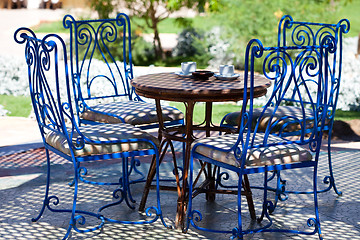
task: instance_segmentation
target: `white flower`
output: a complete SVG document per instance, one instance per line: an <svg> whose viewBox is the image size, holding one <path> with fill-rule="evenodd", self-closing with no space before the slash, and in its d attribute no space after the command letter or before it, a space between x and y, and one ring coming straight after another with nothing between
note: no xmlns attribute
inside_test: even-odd
<svg viewBox="0 0 360 240"><path fill-rule="evenodd" d="M0 56L0 94L20 96L18 95L29 95L29 87L27 75L27 66L25 62L25 57L24 59L16 58L17 57Z"/></svg>
<svg viewBox="0 0 360 240"><path fill-rule="evenodd" d="M11 113L9 111L5 109L1 104L0 106L0 116L5 116L9 113Z"/></svg>

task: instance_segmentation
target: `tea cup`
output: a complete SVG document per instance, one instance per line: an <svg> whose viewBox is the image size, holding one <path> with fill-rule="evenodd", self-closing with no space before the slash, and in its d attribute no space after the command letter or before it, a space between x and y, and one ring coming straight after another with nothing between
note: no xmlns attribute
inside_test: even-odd
<svg viewBox="0 0 360 240"><path fill-rule="evenodd" d="M233 76L234 74L234 66L232 65L220 65L219 70L220 76L229 77Z"/></svg>
<svg viewBox="0 0 360 240"><path fill-rule="evenodd" d="M187 75L192 73L192 72L196 71L196 62L182 62L181 65L181 70L183 75Z"/></svg>

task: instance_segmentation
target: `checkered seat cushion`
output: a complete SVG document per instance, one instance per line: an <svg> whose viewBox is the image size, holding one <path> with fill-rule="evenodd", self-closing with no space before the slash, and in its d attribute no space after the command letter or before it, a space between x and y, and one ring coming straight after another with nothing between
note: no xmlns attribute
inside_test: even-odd
<svg viewBox="0 0 360 240"><path fill-rule="evenodd" d="M123 122L117 116L123 118L126 123L133 125L138 125L149 124L158 122L157 114L156 110L156 106L153 104L140 101L129 101L125 102L115 102L96 105L91 107L95 111L89 110L84 111L81 115L81 119L92 121L104 123L109 123L113 124ZM168 121L181 120L184 116L182 112L174 108L167 106L162 106L163 117L164 121Z"/></svg>
<svg viewBox="0 0 360 240"><path fill-rule="evenodd" d="M159 142L158 139L142 130L129 124L121 124L106 124L90 125L79 127L80 132L87 138L97 141L112 141L134 139L145 139L150 140L159 146ZM153 147L148 141L136 141L132 142L114 143L101 144L97 144L86 142L83 148L79 150L74 149L75 156L85 156L101 154L108 154L120 152L124 152L140 150L153 149ZM45 141L50 145L56 149L70 156L70 150L66 139L63 135L53 131L50 131L46 136ZM76 132L72 137L74 146L79 135Z"/></svg>
<svg viewBox="0 0 360 240"><path fill-rule="evenodd" d="M253 148L248 151L246 157L246 166L262 166L267 165L267 166L279 164L284 164L296 162L310 161L312 157L311 153L307 150L296 144L288 144L284 145L278 145L266 147ZM197 140L193 143L193 147L197 143L207 144L205 145L200 145L196 147L195 152L215 160L221 162L238 167L240 167L240 163L236 159L233 151L230 151L238 139L238 134L225 135L205 138ZM273 135L269 135L267 143L272 144L284 142L282 138ZM255 139L254 146L262 143L264 139L264 133L257 133Z"/></svg>
<svg viewBox="0 0 360 240"><path fill-rule="evenodd" d="M279 121L273 129L272 132L276 132L280 130L284 126L283 132L292 132L300 130L300 126L298 122L293 120L296 118L300 120L304 119L301 107L291 106L279 106L274 114L272 119L272 123L274 123L278 120L282 118L283 119ZM261 119L260 120L259 127L258 131L265 131L265 130L269 123L270 118L274 111L274 107L268 107L265 111ZM237 126L241 118L241 112L233 112L227 115L226 115L224 119L224 123L233 126ZM306 128L309 129L313 128L314 115L313 111L310 109L305 109ZM254 122L253 120L252 126L254 127L259 120L261 113L262 115L263 108L257 108L253 110L253 116ZM283 117L289 116L291 118L283 118ZM285 127L284 124L288 124Z"/></svg>

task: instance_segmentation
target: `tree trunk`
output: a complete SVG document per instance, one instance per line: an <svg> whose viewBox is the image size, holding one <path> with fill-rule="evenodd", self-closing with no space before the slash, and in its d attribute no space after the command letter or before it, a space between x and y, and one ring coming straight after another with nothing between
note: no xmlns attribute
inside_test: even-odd
<svg viewBox="0 0 360 240"><path fill-rule="evenodd" d="M156 15L156 10L153 4L151 3L148 11L150 16L151 22L151 26L150 26L153 30L154 33L153 44L155 52L155 57L158 61L159 59L164 60L165 58L165 57L161 44L161 42L158 29L159 18Z"/></svg>
<svg viewBox="0 0 360 240"><path fill-rule="evenodd" d="M159 33L157 28L157 24L156 24L153 29L154 33L153 45L154 45L156 59L166 60L165 59L165 55L163 50L162 47Z"/></svg>

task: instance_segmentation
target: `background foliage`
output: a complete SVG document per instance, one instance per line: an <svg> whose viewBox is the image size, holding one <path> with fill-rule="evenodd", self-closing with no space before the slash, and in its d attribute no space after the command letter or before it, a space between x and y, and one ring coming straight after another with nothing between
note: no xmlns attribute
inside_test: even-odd
<svg viewBox="0 0 360 240"><path fill-rule="evenodd" d="M90 2L91 7L96 10L98 14L100 19L104 19L109 18L109 15L113 12L116 7L117 6L113 4L116 3L112 0L89 0Z"/></svg>
<svg viewBox="0 0 360 240"><path fill-rule="evenodd" d="M224 4L221 12L217 13L217 17L224 27L222 36L230 42L230 46L228 51L237 53L233 59L238 68L243 68L244 51L249 40L255 38L260 39L265 46L271 46L276 45L278 28L277 28L279 21L283 15L291 15L295 20L319 22L337 22L341 19L336 19L336 12L340 8L340 3L336 3L339 7L333 8L327 1L313 0L274 0L270 1L256 0L245 0L241 1L223 0Z"/></svg>
<svg viewBox="0 0 360 240"><path fill-rule="evenodd" d="M167 8L169 13L183 6L187 6L197 11L206 13L192 18L176 18L162 17L156 27L160 33L177 33L180 42L183 38L182 32L190 29L194 33L185 41L192 41L191 46L192 51L188 51L185 58L200 62L202 66L216 67L221 63L234 63L239 70L243 68L244 51L249 40L253 38L258 38L266 45L275 45L277 36L277 26L281 17L287 14L302 21L327 22L337 22L342 18L348 18L351 22L351 30L347 36L358 36L360 31L360 20L358 13L360 9L359 0L234 0L173 0L169 1L153 0L141 0L144 4L157 6L161 4ZM138 65L146 65L177 66L185 59L177 54L169 55L162 59L156 58L156 53L153 43L148 44L138 39L142 34L154 32L152 28L148 26L147 20L151 17L145 6L140 15L134 11L131 17L131 22L137 39L134 43L134 48L140 54L135 56L134 63ZM105 8L108 13L119 11L114 4L121 0L115 0L109 5L109 0L90 0L101 16L101 11ZM130 4L134 4L135 0L125 0ZM140 56L143 51L144 59ZM57 29L52 24L51 28ZM135 48L135 42L139 45ZM59 31L63 30L60 25Z"/></svg>
<svg viewBox="0 0 360 240"><path fill-rule="evenodd" d="M163 1L156 1L167 5L172 9L178 9L182 6L187 6L199 12L206 12L191 18L166 18L158 24L159 33L178 33L178 43L172 55L168 55L165 60L156 60L152 42L147 42L142 38L143 34L152 33L152 29L146 26L146 20L135 15L131 16L133 62L136 66L147 66L155 64L155 66L179 66L181 62L190 60L198 62L198 66L202 68L212 67L216 69L221 64L235 64L237 69L242 69L245 48L248 41L253 38L258 38L266 45L274 45L277 37L277 26L280 18L285 14L289 14L296 20L334 23L343 18L349 19L351 23L351 30L345 37L344 45L349 37L358 37L360 32L360 0L215 0L179 0ZM344 54L341 100L338 105L343 109L359 109L360 100L360 91L352 86L360 84L359 57L354 56L354 49L350 49L350 52ZM0 57L0 93L4 96L20 96L28 94L26 87L27 81L22 80L26 77L26 70L22 61L18 64L17 59ZM88 0L103 19L123 9L117 9L117 0ZM60 22L42 23L36 31L45 33L52 32L68 32ZM119 48L112 51L119 51L117 60L122 60ZM0 104L5 105L5 97L0 99ZM141 0L147 2L151 2L154 0ZM6 109L11 105L7 104Z"/></svg>

